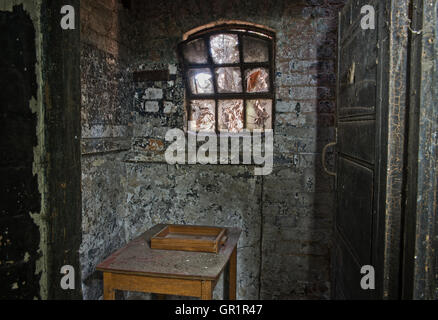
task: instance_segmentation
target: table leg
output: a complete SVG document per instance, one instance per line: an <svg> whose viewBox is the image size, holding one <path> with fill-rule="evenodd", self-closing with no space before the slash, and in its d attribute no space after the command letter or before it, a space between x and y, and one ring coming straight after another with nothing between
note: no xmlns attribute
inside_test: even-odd
<svg viewBox="0 0 438 320"><path fill-rule="evenodd" d="M237 269L237 245L234 249L229 261L229 299L232 300L236 300L236 289Z"/></svg>
<svg viewBox="0 0 438 320"><path fill-rule="evenodd" d="M113 288L112 281L111 273L105 272L104 271L103 278L103 282L104 300L115 300L115 289Z"/></svg>
<svg viewBox="0 0 438 320"><path fill-rule="evenodd" d="M213 289L212 282L213 281L205 280L204 282L204 279L201 283L201 300L212 300Z"/></svg>

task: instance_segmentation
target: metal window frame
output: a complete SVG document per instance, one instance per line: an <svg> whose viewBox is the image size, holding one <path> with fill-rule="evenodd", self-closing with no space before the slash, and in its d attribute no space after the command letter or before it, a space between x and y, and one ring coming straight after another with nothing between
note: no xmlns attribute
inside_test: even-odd
<svg viewBox="0 0 438 320"><path fill-rule="evenodd" d="M275 119L275 63L274 59L275 55L275 33L271 31L248 25L232 24L224 24L201 30L191 35L185 40L179 43L177 48L180 61L183 68L183 81L185 85L185 106L187 118L185 122L186 133L190 131L188 124L191 118L191 109L190 102L193 100L215 100L215 134L222 132L218 130L219 123L218 113L219 105L219 100L243 100L243 129L247 131L247 121L246 117L247 109L247 101L260 99L271 100L271 128L274 129ZM210 37L217 34L236 34L238 38L239 62L219 64L214 62L211 55L210 41ZM241 77L242 92L222 93L218 93L217 81L215 69L226 67L240 67ZM244 62L243 55L243 36L247 36L266 41L268 46L268 62ZM213 85L213 93L209 94L194 94L191 92L190 81L188 74L190 70L202 68L209 69L212 75ZM250 69L263 68L269 72L268 92L258 92L250 93L246 92L245 72ZM207 63L190 63L184 58L183 49L186 44L197 39L203 39L207 57ZM201 132L204 134L208 132Z"/></svg>

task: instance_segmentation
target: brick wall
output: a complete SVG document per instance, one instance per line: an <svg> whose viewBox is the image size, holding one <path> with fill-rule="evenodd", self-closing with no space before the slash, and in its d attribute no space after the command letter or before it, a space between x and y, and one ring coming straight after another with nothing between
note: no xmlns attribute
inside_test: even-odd
<svg viewBox="0 0 438 320"><path fill-rule="evenodd" d="M134 116L133 150L126 156L129 161L135 162L135 175L147 175L153 181L153 170L163 158L161 153L151 150L151 141L163 141L167 130L174 127L183 128L183 86L175 47L182 38L182 34L193 28L221 19L246 21L264 25L274 29L277 37L275 64L276 108L274 134L274 169L273 174L257 179L248 171L247 183L260 184L253 200L246 199L238 209L219 208L215 204L230 196L227 185L233 186L240 177L228 166L219 166L214 169L223 173L223 178L205 185L196 180L190 186L191 177L184 174L178 184L171 184L179 196L176 205L172 193L156 195L153 187L146 195L127 192L131 201L128 211L134 214L139 206L153 211L156 222L163 220L191 223L213 221L209 216L221 216L215 220L224 224L241 226L251 240L244 235L239 243L240 252L238 294L239 298L270 298L314 299L329 298L329 259L332 219L334 207L333 180L324 173L321 166L321 152L324 145L334 139L336 39L337 13L344 1L215 1L211 2L179 1L165 4L155 1L133 3L134 10L142 19L144 33L136 46L136 57L131 63L134 70L174 69L175 64L178 70L174 81L141 82L136 85ZM174 181L176 173L207 175L211 168L200 166L195 169L170 168L154 179ZM209 198L212 206L198 209L202 197ZM191 212L191 217L180 220L180 212ZM254 200L258 205L257 210L244 204ZM212 185L216 196L211 199L207 196ZM239 218L239 224L228 218L233 213ZM152 88L160 94L152 98L150 94ZM188 190L186 195L179 193L180 188ZM170 104L175 112L167 113ZM156 209L154 204L163 207L161 211ZM192 203L185 198L193 195Z"/></svg>
<svg viewBox="0 0 438 320"><path fill-rule="evenodd" d="M130 126L133 96L132 75L129 69L130 39L125 35L130 35L130 26L122 23L129 19L127 10L116 0L99 1L83 0L81 4L81 118L82 132L81 147L82 161L82 243L80 249L80 256L83 284L83 295L85 299L98 299L102 294L102 285L101 274L95 271L96 264L126 243L123 215L126 198L124 183L126 168L123 159L124 153L131 145L132 126Z"/></svg>
<svg viewBox="0 0 438 320"><path fill-rule="evenodd" d="M84 131L94 118L101 127L90 125L95 132L116 132L119 124L127 130L122 136L131 142L130 151L113 153L111 161L107 156L90 156L83 161L84 215L84 232L95 238L100 230L109 230L123 236L109 246L102 244L109 239L99 239L100 245L83 245L84 268L91 274L96 261L107 254L111 249L136 236L153 225L161 222L223 225L241 227L243 231L238 247L238 298L245 299L324 299L329 297L329 258L334 200L333 180L323 173L321 165L321 152L324 145L334 139L336 37L337 13L344 1L317 0L313 1L186 1L133 1L130 11L118 6L118 22L102 26L102 30L90 23L84 25L83 68L97 67L84 72L83 113ZM254 177L252 166L210 165L167 165L163 158L165 147L164 137L168 129L184 127L184 88L176 48L184 33L191 29L220 19L246 21L267 26L276 31L276 108L274 134L274 170L270 176ZM118 73L108 69L114 56L129 83L130 72L142 70L169 70L170 76L168 80L138 82L115 90L107 86L108 77ZM110 139L92 140L95 146L110 145L116 150L121 139ZM117 24L122 26L116 39L112 39L110 28ZM121 121L101 120L114 114ZM86 231L96 224L100 226L92 232ZM215 290L215 298L221 297L221 290ZM99 40L90 39L96 34ZM100 172L96 181L94 173ZM124 52L117 59L117 52Z"/></svg>

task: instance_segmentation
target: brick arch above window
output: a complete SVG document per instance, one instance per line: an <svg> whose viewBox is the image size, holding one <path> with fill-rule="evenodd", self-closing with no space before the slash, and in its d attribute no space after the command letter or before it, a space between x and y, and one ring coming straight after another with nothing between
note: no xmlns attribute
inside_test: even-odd
<svg viewBox="0 0 438 320"><path fill-rule="evenodd" d="M184 33L182 39L183 41L188 39L193 36L202 32L207 32L213 29L228 28L235 28L242 27L246 29L250 28L261 31L263 33L269 34L274 37L275 35L275 30L269 27L263 25L250 22L243 21L237 20L220 20L218 21L212 22L192 29Z"/></svg>
<svg viewBox="0 0 438 320"><path fill-rule="evenodd" d="M262 28L257 25L234 21L223 23L215 23L193 29L184 35L184 39L179 45L179 55L183 65L186 90L187 131L210 132L231 132L235 133L247 130L251 131L257 129L263 130L272 129L275 99L274 94L274 56L275 33L270 29Z"/></svg>

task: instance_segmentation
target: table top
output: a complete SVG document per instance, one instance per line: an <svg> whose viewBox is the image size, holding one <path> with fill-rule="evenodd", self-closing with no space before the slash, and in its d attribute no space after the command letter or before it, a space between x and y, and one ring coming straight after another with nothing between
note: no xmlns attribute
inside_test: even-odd
<svg viewBox="0 0 438 320"><path fill-rule="evenodd" d="M113 253L97 266L97 270L107 272L164 277L188 279L210 280L214 280L218 278L230 258L233 251L237 244L241 232L239 228L226 228L228 237L225 244L218 253L194 252L150 249L150 238L166 226L164 224L157 224L137 238L131 241L124 247Z"/></svg>

